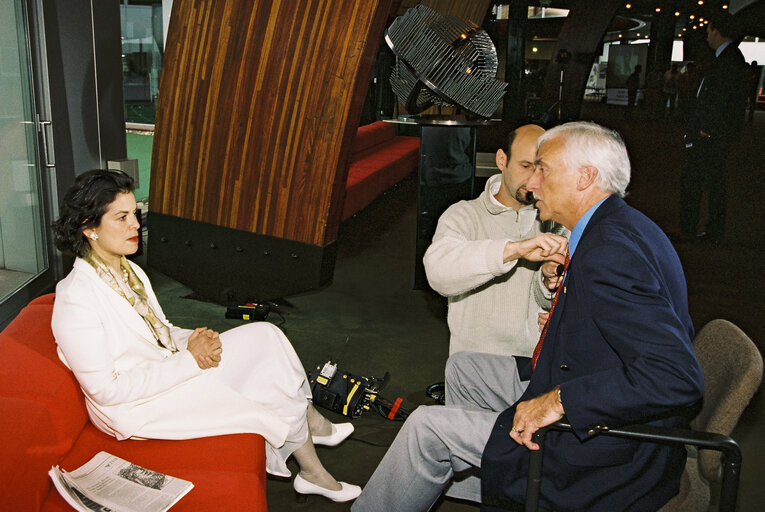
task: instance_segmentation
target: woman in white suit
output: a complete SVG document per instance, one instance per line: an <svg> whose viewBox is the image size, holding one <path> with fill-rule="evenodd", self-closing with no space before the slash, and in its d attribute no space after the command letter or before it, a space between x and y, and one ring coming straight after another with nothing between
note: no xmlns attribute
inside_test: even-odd
<svg viewBox="0 0 765 512"><path fill-rule="evenodd" d="M313 407L305 372L291 344L277 327L264 322L240 326L220 334L203 326L193 330L173 326L165 317L144 271L124 257L137 251L139 235L133 179L119 171L92 170L80 175L64 198L60 217L54 224L56 247L77 256L71 273L57 285L52 324L60 358L73 371L85 395L90 418L98 428L118 438L184 439L232 433L258 433L266 439L267 472L280 476L291 475L284 461L293 454L301 470L292 482L299 499L314 493L339 502L350 501L360 494L360 487L336 481L321 465L313 444L337 445L354 430L350 423L332 424Z"/></svg>

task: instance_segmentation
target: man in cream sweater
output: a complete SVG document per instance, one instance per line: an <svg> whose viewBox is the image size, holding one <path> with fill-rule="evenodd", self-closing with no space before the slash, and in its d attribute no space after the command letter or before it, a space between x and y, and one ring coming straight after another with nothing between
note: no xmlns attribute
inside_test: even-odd
<svg viewBox="0 0 765 512"><path fill-rule="evenodd" d="M474 200L458 202L447 209L440 218L433 240L424 257L424 264L429 283L434 290L448 298L448 323L450 331L450 357L446 371L446 402L460 401L455 394L461 380L497 373L505 376L519 369L517 394L522 393L527 378L528 360L540 336L540 326L546 318L557 283L556 267L564 262L568 233L563 227L553 223L540 221L534 203L527 196L526 183L533 173L537 140L544 130L537 125L524 125L509 134L505 149L498 149L495 162L502 173L491 177L481 195ZM507 404L484 404L488 408L503 407ZM513 403L514 397L508 397L509 403Z"/></svg>

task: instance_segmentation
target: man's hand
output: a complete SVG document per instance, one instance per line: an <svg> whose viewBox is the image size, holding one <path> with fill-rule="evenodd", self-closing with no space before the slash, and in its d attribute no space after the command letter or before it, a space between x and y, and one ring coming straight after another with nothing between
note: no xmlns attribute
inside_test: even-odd
<svg viewBox="0 0 765 512"><path fill-rule="evenodd" d="M538 313L538 325L540 332L542 331L549 318L550 314L549 310L544 312L542 312Z"/></svg>
<svg viewBox="0 0 765 512"><path fill-rule="evenodd" d="M546 233L544 233L529 239L518 242L508 242L505 247L503 255L503 263L522 258L531 261L548 261L563 264L565 261L565 255L568 243L568 239L562 236Z"/></svg>
<svg viewBox="0 0 765 512"><path fill-rule="evenodd" d="M219 336L219 333L205 327L199 327L193 331L188 340L187 349L192 355L201 369L206 369L218 366L221 360L222 346Z"/></svg>
<svg viewBox="0 0 765 512"><path fill-rule="evenodd" d="M530 450L538 450L540 446L532 441L532 435L541 428L549 425L562 418L565 413L563 406L559 399L559 387L533 399L517 404L510 436L519 444L525 445Z"/></svg>
<svg viewBox="0 0 765 512"><path fill-rule="evenodd" d="M561 264L554 261L547 261L542 264L541 270L543 278L543 284L550 290L556 290L562 282L563 275L557 273Z"/></svg>

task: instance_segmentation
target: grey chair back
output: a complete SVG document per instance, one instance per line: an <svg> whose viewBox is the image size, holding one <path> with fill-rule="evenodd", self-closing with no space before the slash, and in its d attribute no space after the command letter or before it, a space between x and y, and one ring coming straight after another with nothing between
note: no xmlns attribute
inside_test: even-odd
<svg viewBox="0 0 765 512"><path fill-rule="evenodd" d="M717 319L709 322L698 332L694 342L694 349L702 367L705 380L705 388L702 409L691 423L693 430L713 432L729 436L752 397L759 387L763 377L763 360L757 348L748 336L734 324L726 320ZM709 482L715 482L721 477L720 452L709 450L699 450L698 465L700 475Z"/></svg>
<svg viewBox="0 0 765 512"><path fill-rule="evenodd" d="M729 321L717 319L710 322L701 329L694 340L694 348L705 376L705 388L702 407L691 423L692 430L664 429L642 425L634 425L606 431L600 434L652 442L677 443L699 447L697 459L689 457L681 479L679 493L661 508L659 512L697 512L710 509L710 483L720 480L719 510L735 511L741 461L741 449L730 436L741 415L760 385L763 374L763 360L757 348L744 332ZM550 429L571 432L573 428L565 421L559 421L534 433L533 440L539 444L541 449L530 453L525 511L532 512L538 511L545 432ZM722 471L721 451L726 453L725 472Z"/></svg>

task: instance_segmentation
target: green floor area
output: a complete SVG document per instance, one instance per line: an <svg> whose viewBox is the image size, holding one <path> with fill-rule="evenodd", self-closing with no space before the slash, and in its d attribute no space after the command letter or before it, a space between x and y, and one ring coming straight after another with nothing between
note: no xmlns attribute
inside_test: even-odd
<svg viewBox="0 0 765 512"><path fill-rule="evenodd" d="M127 153L127 157L131 159L138 159L139 173L139 185L134 192L137 201L144 201L148 200L149 194L151 159L153 135L140 134L131 132L126 133Z"/></svg>
<svg viewBox="0 0 765 512"><path fill-rule="evenodd" d="M125 114L127 122L153 124L155 121L156 106L152 103L130 103L125 106L126 110Z"/></svg>

